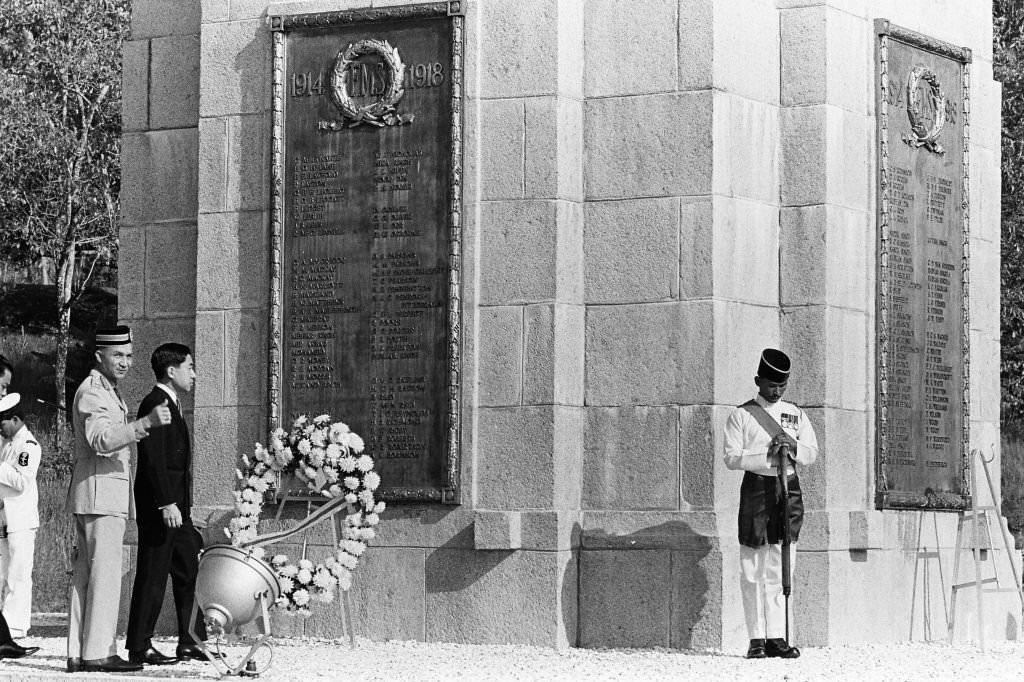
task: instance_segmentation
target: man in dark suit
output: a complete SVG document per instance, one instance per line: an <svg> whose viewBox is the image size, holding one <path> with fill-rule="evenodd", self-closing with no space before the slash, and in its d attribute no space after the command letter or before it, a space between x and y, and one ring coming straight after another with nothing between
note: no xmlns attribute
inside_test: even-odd
<svg viewBox="0 0 1024 682"><path fill-rule="evenodd" d="M154 428L138 448L137 474L134 488L138 529L138 553L137 570L132 592L126 644L131 662L156 665L173 663L180 659L206 659L188 633L198 569L198 557L203 540L191 521L192 485L192 453L188 428L182 416L178 395L192 390L195 374L191 352L187 345L167 343L157 347L150 360L158 384L139 406L140 414L147 414L157 405L168 404L172 422L167 426ZM151 641L162 604L168 575L171 579L178 624L178 643L175 657L166 656L154 648ZM205 640L205 627L201 617L197 616L196 633Z"/></svg>

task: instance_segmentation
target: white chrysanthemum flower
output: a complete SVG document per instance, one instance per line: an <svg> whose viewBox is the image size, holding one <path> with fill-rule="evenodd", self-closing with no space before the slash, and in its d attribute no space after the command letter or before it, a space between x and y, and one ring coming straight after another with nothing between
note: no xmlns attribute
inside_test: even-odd
<svg viewBox="0 0 1024 682"><path fill-rule="evenodd" d="M295 577L299 571L298 567L294 564L286 564L278 568L278 571L280 575L288 577Z"/></svg>
<svg viewBox="0 0 1024 682"><path fill-rule="evenodd" d="M351 473L356 470L357 462L355 458L351 456L346 456L339 458L338 467L343 473Z"/></svg>
<svg viewBox="0 0 1024 682"><path fill-rule="evenodd" d="M294 591L292 595L292 599L298 606L303 606L309 603L310 599L309 592L305 589L300 588Z"/></svg>
<svg viewBox="0 0 1024 682"><path fill-rule="evenodd" d="M250 477L250 484L254 491L262 495L265 492L269 489L270 485L269 481L262 476L257 477Z"/></svg>
<svg viewBox="0 0 1024 682"><path fill-rule="evenodd" d="M348 504L354 504L359 500L355 493L350 492L345 495L345 499Z"/></svg>
<svg viewBox="0 0 1024 682"><path fill-rule="evenodd" d="M379 487L381 480L380 475L373 471L369 471L364 475L363 482L365 488L371 491L375 490Z"/></svg>
<svg viewBox="0 0 1024 682"><path fill-rule="evenodd" d="M319 588L323 590L331 587L335 581L328 570L322 568L317 571L313 577L313 583Z"/></svg>
<svg viewBox="0 0 1024 682"><path fill-rule="evenodd" d="M288 450L282 449L275 454L275 459L278 464L282 467L287 466L292 460L292 453Z"/></svg>
<svg viewBox="0 0 1024 682"><path fill-rule="evenodd" d="M301 455L305 456L309 455L311 449L311 445L309 440L305 439L301 439L297 444L296 448Z"/></svg>
<svg viewBox="0 0 1024 682"><path fill-rule="evenodd" d="M365 473L371 471L373 468L373 462L372 458L367 455L361 455L356 461L356 465L359 471Z"/></svg>
<svg viewBox="0 0 1024 682"><path fill-rule="evenodd" d="M320 426L327 426L330 422L331 418L329 414L324 413L319 415L315 417L313 421L315 425Z"/></svg>
<svg viewBox="0 0 1024 682"><path fill-rule="evenodd" d="M358 564L358 558L348 553L341 553L338 558L339 563L346 568L350 570L355 569Z"/></svg>
<svg viewBox="0 0 1024 682"><path fill-rule="evenodd" d="M350 431L348 425L343 422L336 422L331 425L329 432L330 440L335 443L342 443L343 436Z"/></svg>
<svg viewBox="0 0 1024 682"><path fill-rule="evenodd" d="M326 589L317 592L316 597L317 601L326 604L332 603L334 599L334 589Z"/></svg>
<svg viewBox="0 0 1024 682"><path fill-rule="evenodd" d="M293 591L295 586L293 581L290 577L284 576L279 575L278 580L281 587L282 594L287 594Z"/></svg>
<svg viewBox="0 0 1024 682"><path fill-rule="evenodd" d="M308 585L312 580L313 576L312 572L306 569L299 569L295 577L298 583L304 585Z"/></svg>
<svg viewBox="0 0 1024 682"><path fill-rule="evenodd" d="M343 453L342 448L337 444L332 442L326 445L325 452L326 458L328 462L336 463Z"/></svg>
<svg viewBox="0 0 1024 682"><path fill-rule="evenodd" d="M359 529L359 533L360 537L363 541L368 541L373 539L376 537L376 533L373 528L365 528Z"/></svg>
<svg viewBox="0 0 1024 682"><path fill-rule="evenodd" d="M302 433L307 439L314 431L316 426L309 424L302 429Z"/></svg>
<svg viewBox="0 0 1024 682"><path fill-rule="evenodd" d="M255 501L259 499L259 497L253 489L250 488L246 488L241 491L241 496L244 501L251 502Z"/></svg>
<svg viewBox="0 0 1024 682"><path fill-rule="evenodd" d="M360 556L365 552L366 546L364 543L358 540L347 540L343 543L345 551L355 556Z"/></svg>
<svg viewBox="0 0 1024 682"><path fill-rule="evenodd" d="M358 489L360 485L360 482L358 478L353 476L348 476L343 479L343 483L346 488L353 491Z"/></svg>
<svg viewBox="0 0 1024 682"><path fill-rule="evenodd" d="M310 436L310 440L313 446L321 448L325 447L327 443L327 437L324 431L320 429L315 430Z"/></svg>
<svg viewBox="0 0 1024 682"><path fill-rule="evenodd" d="M307 558L301 558L297 563L298 569L309 570L313 570L315 565L312 561Z"/></svg>
<svg viewBox="0 0 1024 682"><path fill-rule="evenodd" d="M374 505L374 496L372 490L364 490L358 494L359 500L362 505L364 509L372 509Z"/></svg>
<svg viewBox="0 0 1024 682"><path fill-rule="evenodd" d="M378 501L374 507L373 512L379 515L383 513L386 508L386 504L382 501Z"/></svg>
<svg viewBox="0 0 1024 682"><path fill-rule="evenodd" d="M347 446L354 452L358 454L364 452L365 444L362 438L353 432L352 432L347 435Z"/></svg>
<svg viewBox="0 0 1024 682"><path fill-rule="evenodd" d="M379 516L375 513L370 513L365 516L365 523L369 526L376 526L379 522Z"/></svg>
<svg viewBox="0 0 1024 682"><path fill-rule="evenodd" d="M337 470L333 468L328 468L323 471L329 483L336 483L339 478L339 474Z"/></svg>
<svg viewBox="0 0 1024 682"><path fill-rule="evenodd" d="M271 564L276 568L288 562L288 556L283 554L273 555L273 557L271 560Z"/></svg>
<svg viewBox="0 0 1024 682"><path fill-rule="evenodd" d="M262 547L255 547L250 550L250 553L256 558L262 560L264 559L266 554L266 550Z"/></svg>
<svg viewBox="0 0 1024 682"><path fill-rule="evenodd" d="M324 448L317 447L313 447L308 457L310 464L314 467L321 467L324 461L325 453Z"/></svg>

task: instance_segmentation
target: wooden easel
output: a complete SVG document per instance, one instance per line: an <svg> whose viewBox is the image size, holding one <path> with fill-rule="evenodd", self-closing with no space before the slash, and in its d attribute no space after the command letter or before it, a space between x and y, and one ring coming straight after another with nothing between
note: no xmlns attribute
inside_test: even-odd
<svg viewBox="0 0 1024 682"><path fill-rule="evenodd" d="M351 601L349 590L343 590L339 588L339 606L343 630L348 636L350 648L356 649L356 644L352 614ZM279 521L286 505L289 502L306 502L307 517L314 511L314 505L319 506L320 501L305 495L295 495L284 493L280 498L274 520ZM341 537L341 525L344 521L340 518L341 514L335 514L331 519L331 525L333 544L333 551L337 551ZM306 558L308 543L307 533L309 528L302 532L302 558Z"/></svg>
<svg viewBox="0 0 1024 682"><path fill-rule="evenodd" d="M977 475L972 476L972 509L960 514L954 552L951 605L948 623L948 642L952 645L956 620L957 595L960 589L974 587L976 592L978 640L980 649L985 652L983 594L1009 592L1011 588L1000 588L998 572L993 560L991 577L982 577L981 552L992 546L991 530L992 514L1000 529L1006 554L1013 574L1016 591L1024 608L1024 587L1021 583L1021 577L1013 560L1013 543L1000 519L999 504L989 466L994 457L986 459L981 450L976 449L971 452L971 462L977 457L984 471L993 505L979 505ZM959 584L960 557L964 538L964 527L970 521L971 549L975 570L973 579ZM995 583L996 587L985 589L983 585ZM982 527L986 542L981 547Z"/></svg>

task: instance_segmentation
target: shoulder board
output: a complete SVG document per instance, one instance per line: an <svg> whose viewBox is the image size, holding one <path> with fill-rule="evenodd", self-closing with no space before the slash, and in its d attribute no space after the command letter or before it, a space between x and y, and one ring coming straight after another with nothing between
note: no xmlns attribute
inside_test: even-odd
<svg viewBox="0 0 1024 682"><path fill-rule="evenodd" d="M25 442L25 443L35 445L40 445L36 441L29 439L28 438Z"/></svg>

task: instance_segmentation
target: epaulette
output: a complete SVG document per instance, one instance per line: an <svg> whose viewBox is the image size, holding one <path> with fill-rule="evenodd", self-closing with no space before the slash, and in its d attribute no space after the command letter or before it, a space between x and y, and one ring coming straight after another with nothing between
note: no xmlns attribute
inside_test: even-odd
<svg viewBox="0 0 1024 682"><path fill-rule="evenodd" d="M39 443L33 440L29 439L25 441L28 444L37 445L38 447Z"/></svg>

